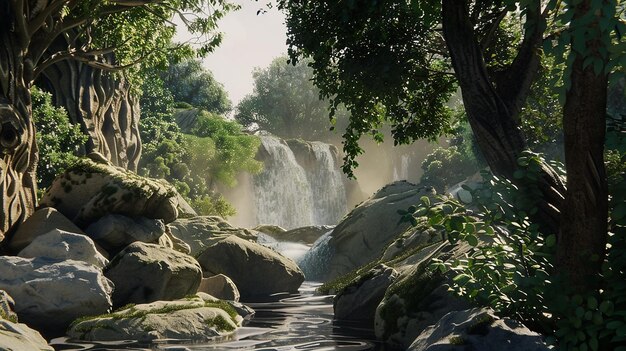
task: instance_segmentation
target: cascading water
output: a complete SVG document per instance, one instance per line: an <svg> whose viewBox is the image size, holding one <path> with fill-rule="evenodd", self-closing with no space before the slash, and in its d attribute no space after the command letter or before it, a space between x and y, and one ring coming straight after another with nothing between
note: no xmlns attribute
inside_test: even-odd
<svg viewBox="0 0 626 351"><path fill-rule="evenodd" d="M282 140L273 136L261 135L262 146L266 152L263 172L253 177L253 183L254 201L256 209L256 223L261 224L273 224L289 229L311 225L319 225L336 224L347 211L346 191L341 174L332 153L330 145L318 142L306 143L312 153L306 157L313 159L305 165L300 164L288 144Z"/></svg>
<svg viewBox="0 0 626 351"><path fill-rule="evenodd" d="M300 259L296 261L298 265L302 270L305 276L305 279L309 281L318 281L324 277L328 272L328 267L332 253L333 255L332 248L328 244L331 238L331 234L333 230L330 230L315 241L310 250L305 253Z"/></svg>
<svg viewBox="0 0 626 351"><path fill-rule="evenodd" d="M401 180L407 180L409 176L409 168L410 156L408 155L401 155L400 161L400 165L394 165L393 172L393 179L394 181Z"/></svg>

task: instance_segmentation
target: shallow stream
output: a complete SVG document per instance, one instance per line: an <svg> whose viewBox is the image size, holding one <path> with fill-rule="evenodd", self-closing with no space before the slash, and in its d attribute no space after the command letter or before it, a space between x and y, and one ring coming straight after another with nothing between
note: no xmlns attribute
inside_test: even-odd
<svg viewBox="0 0 626 351"><path fill-rule="evenodd" d="M329 351L334 350L355 351L360 350L391 351L382 344L376 341L370 326L359 325L358 323L333 321L332 295L315 295L315 290L320 284L306 281L300 289L300 294L274 296L272 301L258 302L244 302L256 311L256 315L232 336L209 342L197 343L173 343L166 340L148 345L135 342L95 343L85 342L75 343L64 338L54 339L51 344L57 350L163 350L174 351L197 350L248 350L305 351L312 350Z"/></svg>

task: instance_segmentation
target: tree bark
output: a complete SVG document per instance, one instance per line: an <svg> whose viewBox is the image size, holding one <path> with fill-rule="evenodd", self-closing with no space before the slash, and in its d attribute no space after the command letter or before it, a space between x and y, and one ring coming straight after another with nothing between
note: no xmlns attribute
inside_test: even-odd
<svg viewBox="0 0 626 351"><path fill-rule="evenodd" d="M576 292L583 292L594 287L604 259L607 239L608 201L608 186L604 162L604 147L606 127L606 109L608 82L608 75L603 72L597 76L592 63L583 69L584 55L575 52L576 56L572 66L571 86L566 95L563 118L565 153L567 176L567 190L562 213L562 222L558 237L557 256L557 271L565 276L569 286ZM587 43L588 47L596 49L589 54L600 60L601 55L596 50L603 45L600 38L595 38ZM590 11L591 1L585 0L576 8L575 17L581 17ZM592 26L598 26L596 21Z"/></svg>
<svg viewBox="0 0 626 351"><path fill-rule="evenodd" d="M528 185L515 179L513 174L519 167L517 161L527 146L518 124L518 117L540 63L537 47L541 44L542 22L538 22L535 32L527 34L522 44L518 55L508 71L501 75L504 79L499 79L500 86L495 85L488 73L484 60L482 49L475 35L473 26L469 17L468 1L458 0L442 0L443 33L451 58L455 73L460 85L465 109L468 119L481 151L492 171L497 175L505 177L518 185L523 191ZM533 221L541 225L543 231L547 233L558 233L560 215L559 211L565 190L562 180L549 166L544 164L537 185L542 194L541 199L536 205L539 211L533 217Z"/></svg>
<svg viewBox="0 0 626 351"><path fill-rule="evenodd" d="M32 76L32 67L26 57L28 44L20 34L12 29L12 24L11 4L3 4L0 8L0 72L0 152L1 156L0 195L2 203L2 209L0 213L0 240L10 236L13 228L32 213L36 204L36 180L37 146L35 140L35 129L32 117L31 98L28 77Z"/></svg>
<svg viewBox="0 0 626 351"><path fill-rule="evenodd" d="M123 77L115 77L111 74L77 61L69 60L63 60L45 69L36 82L39 87L53 94L55 105L65 107L72 123L80 125L81 129L89 138L84 148L80 151L84 154L92 152L99 152L116 165L136 172L141 152L141 145L138 126L140 114L139 99L133 96L130 85ZM68 46L64 38L59 38L48 52L53 52ZM114 61L113 57L109 54L109 61Z"/></svg>

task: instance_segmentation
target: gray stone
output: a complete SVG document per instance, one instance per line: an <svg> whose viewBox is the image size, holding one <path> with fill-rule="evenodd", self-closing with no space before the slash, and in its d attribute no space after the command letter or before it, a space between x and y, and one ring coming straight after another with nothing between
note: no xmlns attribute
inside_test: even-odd
<svg viewBox="0 0 626 351"><path fill-rule="evenodd" d="M406 210L409 206L419 204L421 196L428 196L432 198L435 194L431 188L422 187L403 181L398 181L385 186L369 199L362 203L349 213L335 228L330 235L323 262L316 262L310 270L303 268L307 279L326 281L333 279L352 271L379 258L388 245L409 228L410 223L399 223L398 210Z"/></svg>
<svg viewBox="0 0 626 351"><path fill-rule="evenodd" d="M100 269L85 262L69 260L61 262L57 262L42 258L29 258L2 256L0 260L0 287L13 297L15 301L15 311L18 315L20 320L41 331L56 333L64 331L71 321L79 317L107 312L111 306L111 295L113 288L113 284L105 278Z"/></svg>
<svg viewBox="0 0 626 351"><path fill-rule="evenodd" d="M223 274L232 279L238 288L242 297L246 297L258 295L267 295L280 292L296 292L304 280L304 275L295 262L264 246L232 235L207 248L197 257L204 271L209 275Z"/></svg>
<svg viewBox="0 0 626 351"><path fill-rule="evenodd" d="M398 276L398 272L387 266L381 265L374 268L354 282L348 286L335 296L333 306L334 304L335 319L346 320L365 320L374 322L376 309L383 298L387 289Z"/></svg>
<svg viewBox="0 0 626 351"><path fill-rule="evenodd" d="M148 243L158 243L160 237L164 235L166 228L162 220L139 217L131 218L126 216L115 214L111 214L105 216L88 226L85 230L90 237L105 249L111 253L116 253L128 245L136 241Z"/></svg>
<svg viewBox="0 0 626 351"><path fill-rule="evenodd" d="M274 235L283 233L287 231L287 230L280 226L276 225L261 224L252 229L274 237Z"/></svg>
<svg viewBox="0 0 626 351"><path fill-rule="evenodd" d="M514 320L497 317L492 310L484 308L476 308L468 310L449 312L434 325L423 331L410 346L408 350L413 351L462 351L466 350L497 351L503 350L512 351L545 351L549 350L540 334L531 331L522 324Z"/></svg>
<svg viewBox="0 0 626 351"><path fill-rule="evenodd" d="M76 339L94 341L111 341L134 340L147 342L157 339L165 339L201 341L207 341L213 338L230 334L241 325L243 318L239 315L230 315L224 309L220 308L224 303L206 294L198 293L194 297L172 301L158 301L147 304L141 304L117 311L111 314L79 322L71 326L68 335Z"/></svg>
<svg viewBox="0 0 626 351"><path fill-rule="evenodd" d="M256 240L256 233L247 229L234 227L220 217L216 216L200 216L186 219L178 219L168 225L173 236L180 239L189 245L191 249L191 255L196 256L209 246L231 235L235 235L247 240Z"/></svg>
<svg viewBox="0 0 626 351"><path fill-rule="evenodd" d="M40 333L32 329L25 324L12 322L8 320L0 320L0 349L3 350L28 351L37 351L42 350L51 351L55 350L47 344L46 340L42 337Z"/></svg>
<svg viewBox="0 0 626 351"><path fill-rule="evenodd" d="M223 300L239 301L240 297L240 294L238 289L234 282L228 277L222 274L220 274L207 278L203 278L198 289L198 292L202 292Z"/></svg>
<svg viewBox="0 0 626 351"><path fill-rule="evenodd" d="M33 215L28 218L24 222L20 224L17 230L11 238L8 246L13 252L18 252L24 248L33 241L36 237L50 232L55 229L59 229L68 232L80 234L84 234L85 233L66 217L55 209L50 207L45 207L34 212Z"/></svg>
<svg viewBox="0 0 626 351"><path fill-rule="evenodd" d="M26 258L33 258L40 257L47 258L58 261L73 260L86 262L94 265L97 267L102 268L109 262L103 255L99 253L92 239L85 235L71 233L58 229L54 229L48 233L37 237L26 247L18 253L18 256Z"/></svg>
<svg viewBox="0 0 626 351"><path fill-rule="evenodd" d="M113 305L117 307L130 303L145 303L160 300L172 300L196 293L202 277L202 272L199 264L193 257L183 254L177 251L154 244L135 242L128 246L114 257L106 268L104 273L115 285L113 296Z"/></svg>
<svg viewBox="0 0 626 351"><path fill-rule="evenodd" d="M280 241L297 242L311 245L312 244L323 235L334 228L334 226L326 225L320 225L316 226L307 226L293 229L286 231L282 233L272 234L267 234Z"/></svg>

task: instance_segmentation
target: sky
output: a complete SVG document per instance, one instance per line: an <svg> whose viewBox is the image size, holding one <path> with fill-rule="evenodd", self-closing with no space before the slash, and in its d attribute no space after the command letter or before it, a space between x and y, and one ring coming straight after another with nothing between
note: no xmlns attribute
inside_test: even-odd
<svg viewBox="0 0 626 351"><path fill-rule="evenodd" d="M241 5L241 9L226 15L219 23L219 30L225 34L221 45L212 53L203 59L204 66L212 71L217 81L223 84L234 106L246 95L253 92L253 82L252 73L255 67L263 68L267 67L273 59L286 53L287 49L286 42L286 28L284 24L284 15L275 8L269 9L266 13L257 15L257 11L262 7L264 3L248 0L235 0L231 2ZM185 38L186 33L179 33L177 39Z"/></svg>

